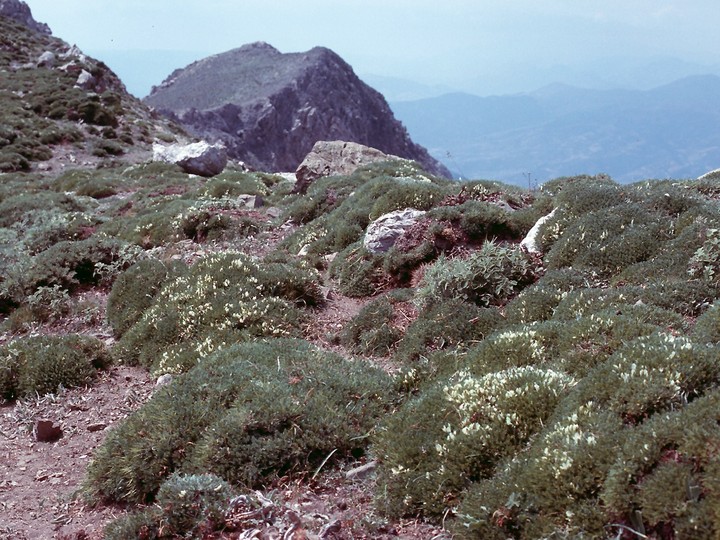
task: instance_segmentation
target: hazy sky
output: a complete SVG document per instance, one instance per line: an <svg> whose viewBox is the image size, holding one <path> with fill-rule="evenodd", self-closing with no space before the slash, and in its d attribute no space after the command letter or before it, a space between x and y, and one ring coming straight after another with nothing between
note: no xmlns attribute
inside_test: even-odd
<svg viewBox="0 0 720 540"><path fill-rule="evenodd" d="M175 67L183 67L190 61L256 41L266 41L283 52L304 51L318 45L329 47L350 63L359 75L391 76L483 94L532 90L538 85L565 78L564 82L622 86L654 60L667 69L669 57L680 60L674 68L682 71L685 62L720 69L720 4L714 0L244 0L27 0L36 19L49 25L55 35L108 62L136 95L146 95L151 84L159 84Z"/></svg>

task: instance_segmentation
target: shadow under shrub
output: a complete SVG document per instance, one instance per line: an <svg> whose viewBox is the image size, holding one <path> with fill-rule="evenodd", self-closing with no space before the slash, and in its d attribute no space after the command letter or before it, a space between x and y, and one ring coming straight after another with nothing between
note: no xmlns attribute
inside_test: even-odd
<svg viewBox="0 0 720 540"><path fill-rule="evenodd" d="M350 362L334 354L321 351L304 341L272 340L264 342L238 344L219 351L154 395L152 399L111 433L97 452L89 468L86 489L98 496L119 501L138 502L152 500L164 479L173 472L211 472L228 481L254 487L271 485L274 480L284 476L301 477L311 472L332 453L332 462L362 453L378 419L390 406L391 379L383 372L359 361Z"/></svg>

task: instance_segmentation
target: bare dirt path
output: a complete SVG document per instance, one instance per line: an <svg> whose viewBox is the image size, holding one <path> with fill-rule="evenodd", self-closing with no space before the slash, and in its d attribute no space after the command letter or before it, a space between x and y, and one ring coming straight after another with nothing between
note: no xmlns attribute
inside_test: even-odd
<svg viewBox="0 0 720 540"><path fill-rule="evenodd" d="M0 540L48 539L61 537L84 538L76 534L83 530L89 538L101 538L102 526L119 510L108 507L95 509L88 508L73 496L80 487L93 452L103 441L108 430L145 402L151 394L155 384L144 369L119 366L101 374L92 387L69 390L57 395L49 395L33 400L25 400L0 407L0 530ZM56 442L35 442L32 431L36 420L49 420L62 429L63 436Z"/></svg>

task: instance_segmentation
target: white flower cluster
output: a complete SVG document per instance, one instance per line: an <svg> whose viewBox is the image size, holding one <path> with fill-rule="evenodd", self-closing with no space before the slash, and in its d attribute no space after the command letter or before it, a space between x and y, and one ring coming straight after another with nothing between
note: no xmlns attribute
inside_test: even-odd
<svg viewBox="0 0 720 540"><path fill-rule="evenodd" d="M591 420L598 411L598 407L593 401L589 401L566 419L557 423L547 432L543 436L536 447L543 448L542 453L536 460L541 462L544 468L552 473L555 478L559 478L562 474L573 466L579 453L586 453L588 448L597 444L597 439L591 428Z"/></svg>
<svg viewBox="0 0 720 540"><path fill-rule="evenodd" d="M478 378L473 376L466 370L459 372L455 383L444 387L443 391L446 399L458 416L457 424L448 423L443 427L446 437L445 443L436 445L436 451L441 457L450 451L451 444L459 437L472 437L474 444L484 445L490 442L494 434L499 430L518 430L524 433L536 426L530 426L527 422L534 422L532 413L528 419L518 407L518 403L532 401L532 396L549 395L555 397L576 383L571 376L558 371L530 366L523 366L489 374Z"/></svg>
<svg viewBox="0 0 720 540"><path fill-rule="evenodd" d="M525 327L519 330L509 330L492 335L490 339L495 348L501 348L506 351L513 351L527 356L528 363L537 363L545 358L546 350L537 332L529 328Z"/></svg>
<svg viewBox="0 0 720 540"><path fill-rule="evenodd" d="M218 253L206 257L197 263L191 275L179 277L162 289L153 305L143 315L142 321L157 330L168 316L167 306L173 306L172 316L177 318L175 325L178 341L193 343L199 334L214 330L220 332L234 328L242 329L253 326L257 334L280 337L289 335L290 329L280 314L291 308L288 301L274 297L265 297L263 287L254 274L260 271L258 263L250 257L233 253ZM159 360L158 374L176 372L184 367L177 361L180 355L188 351L182 344L178 347L169 347ZM226 344L208 338L195 346L194 355L200 360ZM232 268L240 282L234 284L220 272L211 271L222 265Z"/></svg>
<svg viewBox="0 0 720 540"><path fill-rule="evenodd" d="M656 383L660 382L664 386L671 391L673 395L678 395L681 391L681 385L683 381L683 375L675 366L683 363L683 359L692 360L693 343L685 337L677 337L667 333L658 333L644 338L640 338L614 355L613 369L623 383L638 384L631 381L638 381L642 382L652 380Z"/></svg>

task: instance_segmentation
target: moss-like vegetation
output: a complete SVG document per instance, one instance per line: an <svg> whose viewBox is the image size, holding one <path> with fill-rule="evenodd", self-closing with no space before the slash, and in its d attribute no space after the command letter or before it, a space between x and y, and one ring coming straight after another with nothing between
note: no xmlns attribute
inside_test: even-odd
<svg viewBox="0 0 720 540"><path fill-rule="evenodd" d="M390 405L391 379L384 373L361 362L349 362L338 356L323 352L302 341L275 340L235 345L217 352L166 388L156 393L152 400L111 433L89 468L88 487L100 496L117 500L140 501L154 498L164 478L173 472L209 471L231 482L249 486L270 485L274 479L285 475L304 476L331 454L334 461L362 452L376 423Z"/></svg>
<svg viewBox="0 0 720 540"><path fill-rule="evenodd" d="M35 336L17 339L0 347L0 398L7 400L57 392L60 387L68 388L83 385L90 382L98 369L104 369L109 363L109 355L103 343L94 337L76 335L64 336Z"/></svg>

